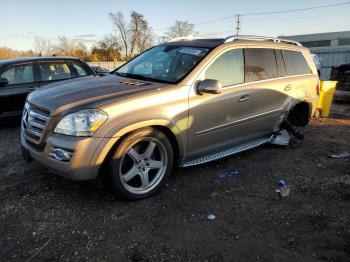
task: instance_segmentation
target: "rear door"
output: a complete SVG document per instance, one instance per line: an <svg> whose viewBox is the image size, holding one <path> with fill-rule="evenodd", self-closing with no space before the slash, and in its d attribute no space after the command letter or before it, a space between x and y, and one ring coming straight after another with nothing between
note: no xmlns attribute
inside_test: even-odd
<svg viewBox="0 0 350 262"><path fill-rule="evenodd" d="M38 68L40 81L40 85L42 86L51 83L64 80L73 78L74 74L68 62L63 60L51 61L42 61L38 62Z"/></svg>
<svg viewBox="0 0 350 262"><path fill-rule="evenodd" d="M266 135L273 131L281 115L285 112L286 106L290 98L285 94L284 89L288 88L288 82L286 79L286 71L280 50L276 50L268 48L245 48L245 82L249 84L248 87L250 91L250 120L252 127L253 125L252 131L258 136Z"/></svg>
<svg viewBox="0 0 350 262"><path fill-rule="evenodd" d="M6 78L9 82L7 85L0 87L0 112L13 112L22 111L27 95L32 91L39 87L39 83L35 71L34 62L26 62L28 63L23 63L11 65L6 68L0 72L0 78Z"/></svg>

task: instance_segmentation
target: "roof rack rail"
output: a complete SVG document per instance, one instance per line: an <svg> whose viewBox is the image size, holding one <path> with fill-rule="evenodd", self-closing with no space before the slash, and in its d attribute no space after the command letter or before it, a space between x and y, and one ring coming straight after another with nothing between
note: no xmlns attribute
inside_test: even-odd
<svg viewBox="0 0 350 262"><path fill-rule="evenodd" d="M196 40L205 39L215 39L217 38L206 37L190 36L186 37L179 37L173 38L167 41L168 42L186 41Z"/></svg>
<svg viewBox="0 0 350 262"><path fill-rule="evenodd" d="M225 43L232 42L236 40L243 40L262 41L271 41L277 43L282 43L291 44L299 46L302 46L302 44L296 41L289 40L272 37L261 36L247 35L232 35L225 38Z"/></svg>

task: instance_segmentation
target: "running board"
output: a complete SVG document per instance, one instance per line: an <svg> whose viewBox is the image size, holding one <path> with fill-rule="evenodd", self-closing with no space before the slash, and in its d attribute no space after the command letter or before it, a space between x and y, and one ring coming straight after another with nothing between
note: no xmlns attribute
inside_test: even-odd
<svg viewBox="0 0 350 262"><path fill-rule="evenodd" d="M208 155L203 156L199 158L185 162L182 166L183 167L187 167L201 164L213 161L222 158L250 149L254 148L263 144L270 142L273 138L273 134L271 137L266 137L258 139L242 144L234 146L227 148L222 151L215 152Z"/></svg>

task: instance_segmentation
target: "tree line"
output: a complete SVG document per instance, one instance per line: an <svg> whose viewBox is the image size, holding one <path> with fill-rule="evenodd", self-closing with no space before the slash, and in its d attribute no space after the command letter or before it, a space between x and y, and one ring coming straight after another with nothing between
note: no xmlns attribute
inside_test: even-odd
<svg viewBox="0 0 350 262"><path fill-rule="evenodd" d="M195 30L195 26L187 21L176 20L173 25L169 27L163 35L159 36L155 34L149 23L144 16L140 13L132 11L127 19L122 12L110 13L108 14L114 30L109 34L104 36L93 44L90 49L80 40L74 40L64 36L59 37L53 42L47 39L40 37L34 37L33 50L25 51L19 51L4 47L0 47L0 59L7 59L15 57L32 56L70 56L77 57L88 62L111 61L120 61L127 60L155 45L166 41L172 38L189 36L198 34Z"/></svg>

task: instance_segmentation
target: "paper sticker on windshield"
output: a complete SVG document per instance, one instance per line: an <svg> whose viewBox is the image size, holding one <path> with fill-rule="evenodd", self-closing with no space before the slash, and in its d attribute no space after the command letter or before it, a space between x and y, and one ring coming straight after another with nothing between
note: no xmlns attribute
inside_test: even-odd
<svg viewBox="0 0 350 262"><path fill-rule="evenodd" d="M198 55L202 52L202 50L193 48L183 48L178 52L183 53L197 56Z"/></svg>

